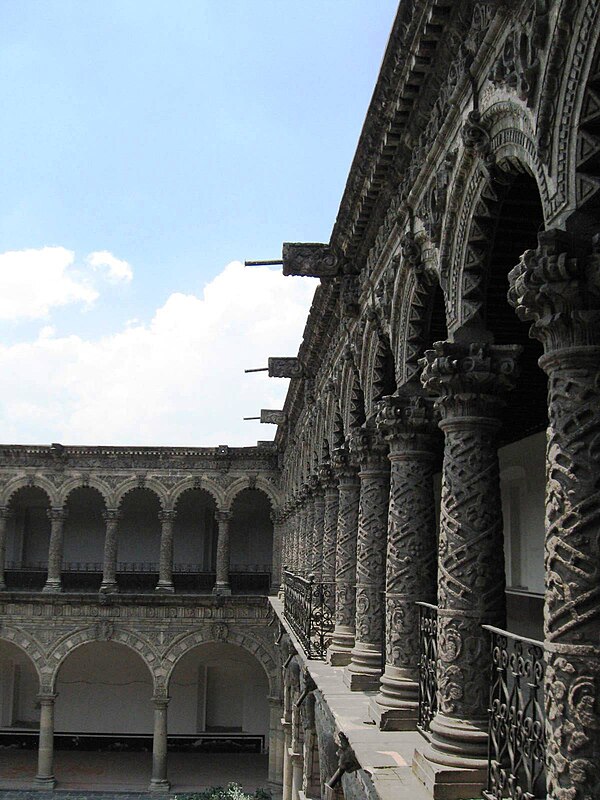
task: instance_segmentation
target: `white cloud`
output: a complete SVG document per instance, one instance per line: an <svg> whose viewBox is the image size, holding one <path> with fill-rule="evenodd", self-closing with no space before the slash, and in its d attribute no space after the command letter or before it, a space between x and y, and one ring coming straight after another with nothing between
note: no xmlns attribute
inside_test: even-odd
<svg viewBox="0 0 600 800"><path fill-rule="evenodd" d="M244 368L266 366L268 355L296 355L316 281L299 278L284 278L280 273L264 268L246 268L234 261L206 286L202 297L173 293L146 324L133 320L121 330L95 341L76 336L56 337L51 329L44 328L36 340L0 348L0 405L4 442L62 442L66 444L125 444L210 446L219 444L242 445L273 437L276 427L241 421L243 416L256 416L262 408L281 408L289 381L269 378L263 373L244 375Z"/></svg>
<svg viewBox="0 0 600 800"><path fill-rule="evenodd" d="M129 263L116 257L108 251L95 251L88 255L86 261L94 270L106 270L106 274L109 281L113 283L124 282L130 282L133 277L133 271Z"/></svg>
<svg viewBox="0 0 600 800"><path fill-rule="evenodd" d="M78 275L72 270L75 258L74 252L61 247L45 247L37 250L33 249L17 251L11 251L0 254L0 319L11 320L41 318L47 316L52 307L66 305L72 303L82 303L89 306L97 299L98 293L84 276Z"/></svg>
<svg viewBox="0 0 600 800"><path fill-rule="evenodd" d="M0 253L0 319L13 321L46 318L53 308L74 304L81 304L87 309L98 299L97 273L110 283L130 282L133 276L132 268L127 262L119 259L107 251L97 251L89 254L81 268L77 266L74 252L62 247L46 247Z"/></svg>

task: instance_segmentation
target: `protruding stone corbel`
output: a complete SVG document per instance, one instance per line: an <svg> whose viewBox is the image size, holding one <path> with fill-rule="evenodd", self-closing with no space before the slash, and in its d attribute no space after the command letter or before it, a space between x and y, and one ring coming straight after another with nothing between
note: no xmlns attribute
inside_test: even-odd
<svg viewBox="0 0 600 800"><path fill-rule="evenodd" d="M284 243L282 248L283 276L300 276L322 278L334 278L339 274L342 261L340 257L329 245L321 243Z"/></svg>
<svg viewBox="0 0 600 800"><path fill-rule="evenodd" d="M342 777L346 773L351 773L360 769L360 765L346 735L340 731L337 736L338 744L337 754L338 756L338 768L332 777L326 782L326 786L333 790L338 785Z"/></svg>
<svg viewBox="0 0 600 800"><path fill-rule="evenodd" d="M260 416L260 422L267 424L274 424L278 425L284 423L286 419L286 416L283 410L261 409Z"/></svg>
<svg viewBox="0 0 600 800"><path fill-rule="evenodd" d="M268 357L268 373L269 377L286 378L300 378L304 377L304 370L303 365L298 357Z"/></svg>

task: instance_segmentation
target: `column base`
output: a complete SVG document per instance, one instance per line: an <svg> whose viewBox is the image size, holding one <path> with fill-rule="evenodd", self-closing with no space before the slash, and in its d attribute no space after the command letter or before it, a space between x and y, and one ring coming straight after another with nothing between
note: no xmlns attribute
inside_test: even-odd
<svg viewBox="0 0 600 800"><path fill-rule="evenodd" d="M34 781L35 786L42 789L46 789L51 790L56 787L56 780L54 776L44 777L38 777L36 775Z"/></svg>
<svg viewBox="0 0 600 800"><path fill-rule="evenodd" d="M160 593L174 593L174 586L172 582L166 581L160 581L160 579L154 590Z"/></svg>
<svg viewBox="0 0 600 800"><path fill-rule="evenodd" d="M344 626L337 627L333 632L332 640L327 652L327 663L333 666L346 666L350 663L355 642L355 633L353 629Z"/></svg>
<svg viewBox="0 0 600 800"><path fill-rule="evenodd" d="M481 796L487 780L487 769L474 769L446 766L433 763L427 758L427 754L416 749L412 765L412 770L415 775L423 784L434 800L470 800Z"/></svg>
<svg viewBox="0 0 600 800"><path fill-rule="evenodd" d="M216 584L212 591L213 594L219 596L231 596L232 592L230 586L227 584Z"/></svg>
<svg viewBox="0 0 600 800"><path fill-rule="evenodd" d="M151 779L149 787L149 791L159 793L164 793L169 791L171 787L170 782L166 779Z"/></svg>
<svg viewBox="0 0 600 800"><path fill-rule="evenodd" d="M361 673L353 671L351 662L344 671L343 679L346 686L352 691L362 691L369 692L376 691L379 687L379 683L380 673L374 674Z"/></svg>
<svg viewBox="0 0 600 800"><path fill-rule="evenodd" d="M378 691L382 669L381 665L382 657L380 647L371 643L357 642L351 653L351 661L344 675L344 683L353 691Z"/></svg>
<svg viewBox="0 0 600 800"><path fill-rule="evenodd" d="M105 594L111 594L118 593L118 586L115 580L110 582L102 582L98 592Z"/></svg>
<svg viewBox="0 0 600 800"><path fill-rule="evenodd" d="M62 592L62 588L60 580L48 580L41 591L44 593L58 593Z"/></svg>
<svg viewBox="0 0 600 800"><path fill-rule="evenodd" d="M385 731L405 731L416 730L418 718L418 708L404 707L389 707L380 704L378 697L371 700L369 704L369 718L374 721L380 730Z"/></svg>

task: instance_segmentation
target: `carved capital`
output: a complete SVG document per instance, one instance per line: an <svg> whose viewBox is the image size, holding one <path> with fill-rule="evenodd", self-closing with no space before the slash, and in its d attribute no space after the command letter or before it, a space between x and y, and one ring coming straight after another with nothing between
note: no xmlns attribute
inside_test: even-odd
<svg viewBox="0 0 600 800"><path fill-rule="evenodd" d="M338 479L352 477L356 477L358 467L346 444L334 449L331 456L331 465L334 473Z"/></svg>
<svg viewBox="0 0 600 800"><path fill-rule="evenodd" d="M64 522L68 515L68 510L64 507L53 507L48 509L47 510L47 515L49 520L53 523Z"/></svg>
<svg viewBox="0 0 600 800"><path fill-rule="evenodd" d="M163 523L172 523L175 518L175 511L171 510L163 510L159 512L159 520Z"/></svg>
<svg viewBox="0 0 600 800"><path fill-rule="evenodd" d="M319 479L321 484L325 490L337 489L337 480L330 462L323 462L319 468Z"/></svg>
<svg viewBox="0 0 600 800"><path fill-rule="evenodd" d="M349 438L349 445L350 451L354 456L362 468L384 468L388 466L388 461L387 457L388 449L384 439L380 436L375 428L361 427L353 430Z"/></svg>
<svg viewBox="0 0 600 800"><path fill-rule="evenodd" d="M106 524L113 523L118 523L120 516L120 509L106 509L103 513L103 518Z"/></svg>
<svg viewBox="0 0 600 800"><path fill-rule="evenodd" d="M420 434L431 434L437 432L437 426L434 413L434 404L432 399L421 395L387 396L376 404L376 424L380 433L385 440L391 443L401 436Z"/></svg>
<svg viewBox="0 0 600 800"><path fill-rule="evenodd" d="M496 417L500 408L505 404L505 394L513 389L518 372L517 360L522 348L515 345L493 345L478 343L462 344L464 343L436 342L433 350L426 351L424 358L418 361L423 368L421 380L424 387L437 397L435 408L439 410L443 420L460 417Z"/></svg>
<svg viewBox="0 0 600 800"><path fill-rule="evenodd" d="M0 520L8 520L12 518L14 514L14 510L9 507L4 506L0 508Z"/></svg>
<svg viewBox="0 0 600 800"><path fill-rule="evenodd" d="M220 523L225 523L230 520L232 515L230 511L221 510L217 510L215 513L215 519Z"/></svg>
<svg viewBox="0 0 600 800"><path fill-rule="evenodd" d="M574 257L569 255L568 238L564 231L552 229L538 233L538 248L524 252L519 263L509 274L509 285L508 299L521 320L532 322L531 336L542 341L546 353L570 347L579 347L600 344L600 238L595 236L592 254L587 257Z"/></svg>

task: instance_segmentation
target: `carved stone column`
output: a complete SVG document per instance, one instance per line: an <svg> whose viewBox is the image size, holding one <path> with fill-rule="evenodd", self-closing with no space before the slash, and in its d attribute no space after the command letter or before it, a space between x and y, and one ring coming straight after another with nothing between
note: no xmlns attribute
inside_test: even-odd
<svg viewBox="0 0 600 800"><path fill-rule="evenodd" d="M326 583L331 583L335 582L336 564L336 549L337 525L339 506L338 481L334 475L330 465L324 465L321 470L321 482L325 489L324 506L323 539L321 580Z"/></svg>
<svg viewBox="0 0 600 800"><path fill-rule="evenodd" d="M103 515L105 522L105 540L104 553L103 576L100 588L100 592L107 593L113 593L118 591L118 587L116 579L117 541L118 522L120 517L119 509L107 509Z"/></svg>
<svg viewBox="0 0 600 800"><path fill-rule="evenodd" d="M229 524L231 516L231 512L218 510L215 515L218 522L218 535L216 565L216 583L212 593L223 595L231 595L231 590L229 580L230 546L229 529Z"/></svg>
<svg viewBox="0 0 600 800"><path fill-rule="evenodd" d="M384 625L384 608L383 595L385 584L386 547L390 465L387 455L387 446L372 428L362 428L356 432L349 445L360 463L360 495L357 548L355 644L351 654L351 661L344 675L345 682L352 690L367 691L378 689L382 667L382 649Z"/></svg>
<svg viewBox="0 0 600 800"><path fill-rule="evenodd" d="M167 713L169 697L161 694L153 696L154 714L153 748L152 757L152 775L149 790L160 792L168 791L170 787L170 783L167 777L167 737L168 733L167 718Z"/></svg>
<svg viewBox="0 0 600 800"><path fill-rule="evenodd" d="M356 546L357 542L360 487L357 467L346 446L334 450L332 458L332 467L339 480L339 497L336 551L336 594L335 625L331 644L328 650L328 660L333 666L346 665L350 662L351 652L355 642L355 634Z"/></svg>
<svg viewBox="0 0 600 800"><path fill-rule="evenodd" d="M418 715L419 646L419 616L416 601L435 603L437 586L436 581L437 539L433 476L440 454L441 437L433 417L433 402L419 395L400 397L387 397L379 405L376 425L389 443L391 465L387 544L386 583L386 655L385 670L380 682L380 691L371 707L373 715L383 730L409 730L415 728Z"/></svg>
<svg viewBox="0 0 600 800"><path fill-rule="evenodd" d="M312 545L312 556L311 571L317 582L321 581L322 569L323 539L324 512L325 510L324 492L320 481L315 482L313 492L313 509L314 513L313 522Z"/></svg>
<svg viewBox="0 0 600 800"><path fill-rule="evenodd" d="M302 574L306 577L312 573L313 563L313 543L315 510L315 482L311 481L307 486L307 492L305 504L304 538L303 551L303 555Z"/></svg>
<svg viewBox="0 0 600 800"><path fill-rule="evenodd" d="M173 510L164 510L159 513L159 518L161 522L161 536L159 558L159 579L156 587L156 591L168 593L174 592L173 577L173 532L175 513Z"/></svg>
<svg viewBox="0 0 600 800"><path fill-rule="evenodd" d="M12 509L5 507L1 507L0 510L0 591L6 589L5 578L6 548L6 544L8 524L13 514Z"/></svg>
<svg viewBox="0 0 600 800"><path fill-rule="evenodd" d="M551 230L538 234L539 248L526 252L509 276L509 298L521 320L532 321L531 335L543 343L545 353L539 363L548 376L548 424L546 460L546 486L545 597L544 618L546 659L547 757L548 797L580 800L600 796L600 595L599 591L600 547L600 242L596 236L592 254L586 258L570 258L568 239L563 231Z"/></svg>
<svg viewBox="0 0 600 800"><path fill-rule="evenodd" d="M473 797L480 789L486 773L490 653L489 636L481 629L482 623L504 628L506 619L503 532L498 459L495 437L500 424L498 416L505 392L513 388L519 347L439 342L425 354L422 382L427 389L439 395L436 404L441 416L440 426L445 435L438 565L438 659L437 663L438 711L431 723L431 747L425 751L426 761L421 760L419 747L415 759L425 772L434 764L435 784L462 782L463 794L452 796Z"/></svg>
<svg viewBox="0 0 600 800"><path fill-rule="evenodd" d="M284 513L278 511L271 514L271 519L273 526L272 565L270 594L277 595L280 589L282 577L281 577L283 554L283 550L285 542L285 517Z"/></svg>
<svg viewBox="0 0 600 800"><path fill-rule="evenodd" d="M284 734L283 769L283 785L282 800L291 800L292 794L292 762L290 752L292 737L292 722L282 718L281 722Z"/></svg>
<svg viewBox="0 0 600 800"><path fill-rule="evenodd" d="M306 569L307 544L306 537L307 513L307 494L306 489L302 489L298 494L297 521L297 531L296 538L297 544L296 567L296 573L303 576L307 574Z"/></svg>
<svg viewBox="0 0 600 800"><path fill-rule="evenodd" d="M53 789L56 784L54 773L54 740L54 705L56 694L48 692L38 694L38 699L40 706L40 728L38 748L38 764L35 782L40 788Z"/></svg>
<svg viewBox="0 0 600 800"><path fill-rule="evenodd" d="M269 696L268 698L270 711L269 716L270 721L269 728L269 749L268 772L268 785L273 797L281 798L283 790L283 764L282 760L283 742L283 730L281 722L281 718L282 702L280 697Z"/></svg>
<svg viewBox="0 0 600 800"><path fill-rule="evenodd" d="M61 591L61 573L63 553L63 532L64 522L67 517L67 510L64 508L50 508L47 513L51 523L51 529L49 545L48 566L47 580L42 592L52 593Z"/></svg>

